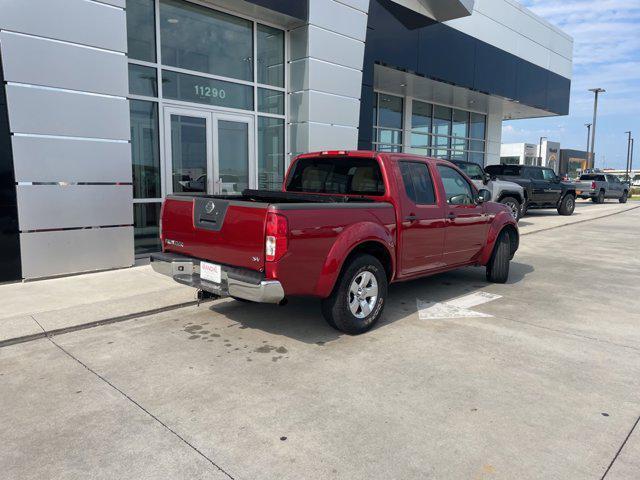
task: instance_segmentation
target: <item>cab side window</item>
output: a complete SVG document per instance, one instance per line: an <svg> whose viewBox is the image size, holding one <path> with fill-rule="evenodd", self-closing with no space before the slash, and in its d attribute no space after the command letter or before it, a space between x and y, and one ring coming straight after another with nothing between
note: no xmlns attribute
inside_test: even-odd
<svg viewBox="0 0 640 480"><path fill-rule="evenodd" d="M408 197L417 205L432 205L436 203L433 185L427 165L423 163L401 161L399 164L403 182Z"/></svg>
<svg viewBox="0 0 640 480"><path fill-rule="evenodd" d="M455 170L449 167L442 165L438 165L438 170L442 180L445 191L448 204L455 205L475 205L474 195L474 191L471 186L464 177Z"/></svg>

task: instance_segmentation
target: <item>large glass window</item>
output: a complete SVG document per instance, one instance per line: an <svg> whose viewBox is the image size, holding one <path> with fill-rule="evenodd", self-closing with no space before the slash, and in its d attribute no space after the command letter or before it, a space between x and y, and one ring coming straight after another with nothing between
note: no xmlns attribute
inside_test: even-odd
<svg viewBox="0 0 640 480"><path fill-rule="evenodd" d="M128 42L128 58L150 62L156 62L155 10L155 0L127 0L126 7L127 32Z"/></svg>
<svg viewBox="0 0 640 480"><path fill-rule="evenodd" d="M161 179L160 168L158 111L158 103L131 99L130 104L131 132L131 142L133 173L133 195L135 199L152 198L161 198L161 192L160 183Z"/></svg>
<svg viewBox="0 0 640 480"><path fill-rule="evenodd" d="M486 125L486 115L415 100L404 102L402 97L379 93L375 93L373 113L374 125L374 148L379 151L392 152L404 151L420 155L431 156L453 160L471 161L483 166L486 147L485 137ZM408 119L409 125L403 125L403 117Z"/></svg>
<svg viewBox="0 0 640 480"><path fill-rule="evenodd" d="M258 188L262 189L277 190L281 190L284 174L284 119L265 117L259 117L258 122Z"/></svg>
<svg viewBox="0 0 640 480"><path fill-rule="evenodd" d="M253 81L253 22L245 19L204 7L177 0L160 0L160 20L162 63L170 66L249 81Z"/></svg>
<svg viewBox="0 0 640 480"><path fill-rule="evenodd" d="M155 202L151 203L136 203L133 208L134 216L134 241L136 254L154 253L161 250L159 235L159 220L161 207L161 203Z"/></svg>
<svg viewBox="0 0 640 480"><path fill-rule="evenodd" d="M157 71L155 68L134 64L129 64L129 93L131 94L154 97L157 97L158 93L157 88Z"/></svg>
<svg viewBox="0 0 640 480"><path fill-rule="evenodd" d="M397 152L402 151L403 135L403 127L404 103L403 98L385 94L377 94L377 118L374 130L374 142L378 151Z"/></svg>
<svg viewBox="0 0 640 480"><path fill-rule="evenodd" d="M455 170L449 167L442 165L438 165L438 170L440 174L446 194L447 203L454 205L470 205L474 204L474 195L473 190L468 182Z"/></svg>
<svg viewBox="0 0 640 480"><path fill-rule="evenodd" d="M257 30L257 79L258 83L266 84L278 87L284 87L284 31L258 23Z"/></svg>

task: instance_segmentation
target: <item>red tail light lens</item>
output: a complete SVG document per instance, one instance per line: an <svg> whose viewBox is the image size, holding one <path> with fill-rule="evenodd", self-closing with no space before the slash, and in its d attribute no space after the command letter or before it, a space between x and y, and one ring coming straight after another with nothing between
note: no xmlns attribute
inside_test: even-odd
<svg viewBox="0 0 640 480"><path fill-rule="evenodd" d="M288 237L289 231L287 218L275 213L267 212L265 251L265 257L266 261L278 261L287 252L288 246Z"/></svg>
<svg viewBox="0 0 640 480"><path fill-rule="evenodd" d="M594 190L596 189L596 183L594 180L591 185L591 189Z"/></svg>

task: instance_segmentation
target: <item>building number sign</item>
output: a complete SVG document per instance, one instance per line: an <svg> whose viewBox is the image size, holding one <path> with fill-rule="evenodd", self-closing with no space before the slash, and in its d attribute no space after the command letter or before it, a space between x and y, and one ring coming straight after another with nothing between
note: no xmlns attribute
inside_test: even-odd
<svg viewBox="0 0 640 480"><path fill-rule="evenodd" d="M226 99L226 91L223 89L213 88L208 86L196 85L194 86L195 90L196 96L210 98L215 98Z"/></svg>

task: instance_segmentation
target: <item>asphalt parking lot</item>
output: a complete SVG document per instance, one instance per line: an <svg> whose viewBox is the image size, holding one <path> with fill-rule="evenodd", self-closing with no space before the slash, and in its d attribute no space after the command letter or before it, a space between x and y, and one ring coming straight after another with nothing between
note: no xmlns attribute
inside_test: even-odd
<svg viewBox="0 0 640 480"><path fill-rule="evenodd" d="M316 301L294 300L285 307L246 304L225 300L0 348L0 470L6 479L79 478L383 479L640 479L640 426L636 426L640 415L640 208L608 217L556 228L558 215L533 211L532 218L549 216L549 229L522 236L507 285L487 284L482 268L469 268L391 287L383 324L359 337L344 336L326 326Z"/></svg>

